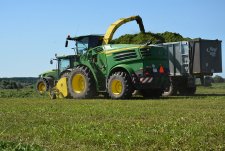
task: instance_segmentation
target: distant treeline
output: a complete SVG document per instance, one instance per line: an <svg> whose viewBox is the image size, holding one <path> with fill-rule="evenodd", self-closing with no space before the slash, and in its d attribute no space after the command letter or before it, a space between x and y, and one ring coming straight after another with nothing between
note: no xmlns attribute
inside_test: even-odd
<svg viewBox="0 0 225 151"><path fill-rule="evenodd" d="M19 89L29 86L33 86L36 82L38 78L32 77L16 77L14 78L0 78L0 89Z"/></svg>
<svg viewBox="0 0 225 151"><path fill-rule="evenodd" d="M222 77L218 75L217 75L213 77L212 82L217 83L221 83L225 82L225 78Z"/></svg>

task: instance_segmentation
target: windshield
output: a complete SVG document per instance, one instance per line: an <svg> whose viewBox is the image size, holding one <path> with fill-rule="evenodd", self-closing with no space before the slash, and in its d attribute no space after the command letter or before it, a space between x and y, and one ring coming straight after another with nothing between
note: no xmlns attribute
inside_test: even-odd
<svg viewBox="0 0 225 151"><path fill-rule="evenodd" d="M70 67L70 60L68 59L60 59L59 62L59 69L61 73L63 71Z"/></svg>
<svg viewBox="0 0 225 151"><path fill-rule="evenodd" d="M86 52L88 49L88 38L86 37L81 40L77 41L77 46L78 54L82 54L86 53Z"/></svg>

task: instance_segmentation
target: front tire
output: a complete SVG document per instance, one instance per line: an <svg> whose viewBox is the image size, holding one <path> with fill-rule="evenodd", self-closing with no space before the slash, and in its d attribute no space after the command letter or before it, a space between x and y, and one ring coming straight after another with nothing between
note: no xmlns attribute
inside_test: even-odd
<svg viewBox="0 0 225 151"><path fill-rule="evenodd" d="M80 99L89 98L93 97L96 93L96 88L95 84L94 79L90 70L86 67L78 67L74 69L70 74L68 81L69 94L70 94L72 98Z"/></svg>
<svg viewBox="0 0 225 151"><path fill-rule="evenodd" d="M49 86L48 82L44 79L39 79L36 84L36 91L41 95L42 95L47 91L49 90Z"/></svg>
<svg viewBox="0 0 225 151"><path fill-rule="evenodd" d="M126 72L114 72L116 73L112 74L108 80L108 84L107 88L109 96L113 99L128 99L132 96L133 90L133 89L130 77L129 76Z"/></svg>

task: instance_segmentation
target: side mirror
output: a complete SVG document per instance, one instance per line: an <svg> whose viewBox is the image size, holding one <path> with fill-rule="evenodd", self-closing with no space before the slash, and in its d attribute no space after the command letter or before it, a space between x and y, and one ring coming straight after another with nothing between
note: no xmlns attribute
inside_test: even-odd
<svg viewBox="0 0 225 151"><path fill-rule="evenodd" d="M50 64L53 64L53 60L50 60Z"/></svg>
<svg viewBox="0 0 225 151"><path fill-rule="evenodd" d="M65 47L68 47L68 40L66 40Z"/></svg>

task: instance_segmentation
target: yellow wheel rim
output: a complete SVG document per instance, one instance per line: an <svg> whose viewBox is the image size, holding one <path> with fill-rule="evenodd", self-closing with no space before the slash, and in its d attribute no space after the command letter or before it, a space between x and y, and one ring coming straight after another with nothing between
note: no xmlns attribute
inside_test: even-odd
<svg viewBox="0 0 225 151"><path fill-rule="evenodd" d="M73 91L77 93L81 93L84 92L84 91L86 87L85 77L81 74L77 74L73 77L72 81L72 85Z"/></svg>
<svg viewBox="0 0 225 151"><path fill-rule="evenodd" d="M114 81L113 79L111 86L111 90L114 95L120 95L122 93L123 87L122 82L119 80L115 79Z"/></svg>
<svg viewBox="0 0 225 151"><path fill-rule="evenodd" d="M38 85L38 90L41 94L45 92L46 91L46 87L44 83L45 82L40 82Z"/></svg>

